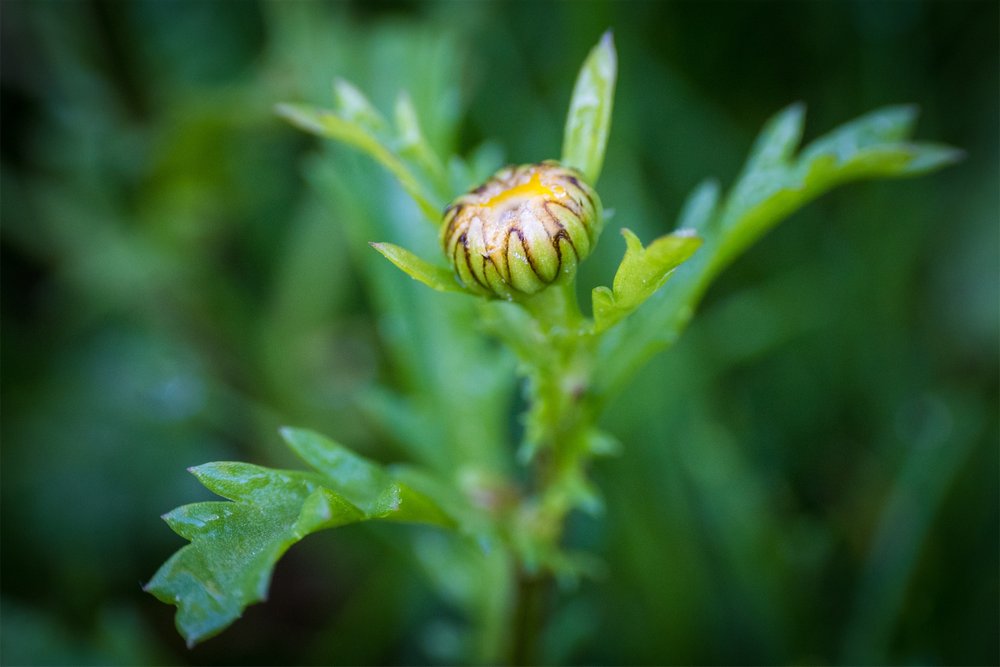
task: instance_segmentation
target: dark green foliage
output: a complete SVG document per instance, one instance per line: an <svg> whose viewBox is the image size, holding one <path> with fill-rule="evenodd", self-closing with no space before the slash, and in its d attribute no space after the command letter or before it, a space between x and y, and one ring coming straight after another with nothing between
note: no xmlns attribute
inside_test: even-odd
<svg viewBox="0 0 1000 667"><path fill-rule="evenodd" d="M508 562L437 527L366 522L308 537L278 563L269 599L218 636L190 650L170 625L174 610L141 590L151 573L184 542L154 517L182 502L219 502L184 469L207 461L245 460L282 470L302 466L274 434L281 424L308 425L371 459L413 464L386 473L441 505L453 502L453 488L485 487L501 501L509 491L488 470L510 471L513 452L490 458L522 435L512 358L475 339L477 314L401 274L366 244L386 240L433 259L433 228L391 179L347 148L322 145L274 117L273 104L288 99L328 108L351 93L330 84L334 75L352 80L385 113L383 129L400 138L396 94L407 89L428 147L469 156L465 163L441 165L450 195L481 181L498 165L558 156L564 113L579 62L609 24L619 51L615 117L598 189L612 215L597 251L581 269L581 286L611 285L624 248L615 230L627 226L646 244L699 220L720 221L756 132L774 111L800 99L810 110L803 138L778 143L794 166L819 134L870 109L891 109L901 128L920 107L918 134L962 148L965 160L928 178L850 186L806 206L728 266L706 292L690 327L675 341L654 321L667 288L608 332L641 329L653 349L673 345L637 373L605 378L609 405L600 427L621 441L621 455L602 459L590 471L606 507L603 516L572 515L567 546L600 556L603 577L552 595L538 661L554 664L998 664L997 357L998 10L994 3L406 3L10 2L1 5L3 118L0 167L3 441L0 492L0 664L457 664L498 650L474 635L504 612ZM665 287L696 283L701 249L671 275ZM410 161L422 160L420 144L389 145ZM477 509L466 506L462 525L478 525Z"/></svg>

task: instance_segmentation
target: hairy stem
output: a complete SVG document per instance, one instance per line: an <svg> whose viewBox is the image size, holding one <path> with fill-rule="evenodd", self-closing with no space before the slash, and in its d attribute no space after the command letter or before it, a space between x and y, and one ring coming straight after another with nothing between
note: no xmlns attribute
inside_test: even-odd
<svg viewBox="0 0 1000 667"><path fill-rule="evenodd" d="M519 346L523 372L527 380L528 408L525 418L526 431L521 460L531 466L531 483L510 527L518 581L512 619L512 664L537 663L536 646L545 616L544 600L555 574L559 574L566 561L561 552L561 541L566 517L573 509L587 505L583 470L590 455L587 444L596 416L596 407L591 398L592 369L595 341L578 307L573 283L567 280L521 303L535 324L534 346Z"/></svg>

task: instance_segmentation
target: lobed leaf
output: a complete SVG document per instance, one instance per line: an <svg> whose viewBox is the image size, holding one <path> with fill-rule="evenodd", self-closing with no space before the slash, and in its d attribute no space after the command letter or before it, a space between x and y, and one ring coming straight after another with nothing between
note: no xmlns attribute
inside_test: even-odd
<svg viewBox="0 0 1000 667"><path fill-rule="evenodd" d="M203 502L179 507L163 517L172 529L192 543L178 550L155 574L144 589L162 601L177 606L176 626L190 646L219 632L240 617L244 608L265 598L275 563L290 546L311 532L355 522L366 518L362 511L344 498L321 486L314 475L268 469L241 463L210 463L192 470L208 486L235 498L236 502Z"/></svg>
<svg viewBox="0 0 1000 667"><path fill-rule="evenodd" d="M293 451L303 460L323 475L328 486L364 510L369 517L452 526L454 522L429 498L403 484L381 466L356 454L345 447L319 434L309 430L286 427L280 430L282 437Z"/></svg>
<svg viewBox="0 0 1000 667"><path fill-rule="evenodd" d="M363 93L347 80L336 78L333 85L334 97L339 115L375 134L385 131L388 125L382 116Z"/></svg>
<svg viewBox="0 0 1000 667"><path fill-rule="evenodd" d="M369 129L360 123L340 115L305 105L284 103L277 105L276 110L278 114L302 130L347 144L367 154L393 174L403 188L418 206L427 219L436 225L441 221L440 206L435 205L425 192L423 187L401 158L384 145L380 139Z"/></svg>
<svg viewBox="0 0 1000 667"><path fill-rule="evenodd" d="M590 52L582 66L575 84L565 125L562 156L561 162L580 171L591 185L595 185L602 169L610 127L617 70L617 58L611 30L605 32L600 41Z"/></svg>
<svg viewBox="0 0 1000 667"><path fill-rule="evenodd" d="M694 307L715 276L756 240L788 215L838 184L865 179L906 177L926 173L958 161L964 153L943 145L911 142L908 138L915 124L915 107L897 106L874 111L843 125L808 145L795 155L802 132L804 108L797 103L781 111L765 124L734 187L720 206L717 187L711 180L700 185L687 201L680 214L680 225L697 231L704 239L704 248L692 260L679 269L669 288L650 296L645 306L625 323L624 328L602 342L600 363L608 372L602 379L601 393L617 389L652 354L673 342L689 320ZM601 308L608 308L608 293L595 298L595 317L598 307L596 299L602 300Z"/></svg>
<svg viewBox="0 0 1000 667"><path fill-rule="evenodd" d="M645 249L636 235L623 227L622 233L626 241L626 251L614 278L612 288L596 287L592 294L595 333L600 333L612 326L636 309L664 284L673 270L690 257L701 244L701 240L689 230L683 230L658 238Z"/></svg>
<svg viewBox="0 0 1000 667"><path fill-rule="evenodd" d="M678 220L677 229L690 229L702 235L714 217L717 209L720 195L719 183L713 179L707 179L696 187L688 197L681 209Z"/></svg>
<svg viewBox="0 0 1000 667"><path fill-rule="evenodd" d="M403 92L397 98L395 108L396 125L399 137L399 150L400 154L412 160L418 166L433 178L437 186L448 196L448 179L446 171L440 159L428 143L421 128L416 110L410 97L407 93Z"/></svg>
<svg viewBox="0 0 1000 667"><path fill-rule="evenodd" d="M275 564L288 548L309 534L320 530L368 520L386 520L451 526L455 522L429 497L410 488L382 467L313 432L297 429L283 429L282 435L299 456L316 469L317 473L275 470L244 463L220 462L207 464L191 469L201 483L230 502L213 501L185 505L163 516L170 527L191 543L177 551L154 575L144 589L162 601L177 606L176 626L190 646L214 635L240 617L246 606L265 599Z"/></svg>

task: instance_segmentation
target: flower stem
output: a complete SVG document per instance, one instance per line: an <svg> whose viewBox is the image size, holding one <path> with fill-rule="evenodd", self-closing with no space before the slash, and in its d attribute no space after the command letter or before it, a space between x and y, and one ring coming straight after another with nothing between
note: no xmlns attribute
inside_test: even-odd
<svg viewBox="0 0 1000 667"><path fill-rule="evenodd" d="M518 566L516 604L514 614L513 640L511 644L510 664L520 666L538 664L538 640L545 621L545 599L550 580L548 575L527 572L523 567Z"/></svg>

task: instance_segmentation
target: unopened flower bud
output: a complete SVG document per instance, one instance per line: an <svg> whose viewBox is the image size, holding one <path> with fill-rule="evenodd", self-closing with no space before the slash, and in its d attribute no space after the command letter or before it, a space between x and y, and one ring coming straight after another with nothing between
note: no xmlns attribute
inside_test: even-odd
<svg viewBox="0 0 1000 667"><path fill-rule="evenodd" d="M589 255L596 242L601 227L601 206L597 195L578 172L552 161L504 168L478 188L456 199L445 211L441 234L443 250L465 286L481 293L505 298L536 293L560 278L575 272L577 264Z"/></svg>

